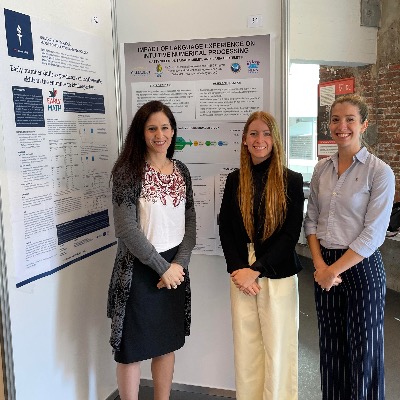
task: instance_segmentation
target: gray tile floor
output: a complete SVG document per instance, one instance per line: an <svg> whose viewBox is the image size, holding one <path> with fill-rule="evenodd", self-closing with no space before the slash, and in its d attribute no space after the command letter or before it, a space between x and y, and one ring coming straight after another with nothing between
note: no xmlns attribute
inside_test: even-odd
<svg viewBox="0 0 400 400"><path fill-rule="evenodd" d="M301 257L305 269L299 275L300 311L299 352L299 400L320 400L321 396L319 386L319 362L318 335L317 324L313 293L313 267L310 259ZM398 400L400 397L400 344L400 293L388 290L386 301L385 326L385 357L386 379L386 400ZM226 398L208 395L178 391L171 392L171 400L222 400ZM152 388L142 387L140 391L139 400L152 400Z"/></svg>

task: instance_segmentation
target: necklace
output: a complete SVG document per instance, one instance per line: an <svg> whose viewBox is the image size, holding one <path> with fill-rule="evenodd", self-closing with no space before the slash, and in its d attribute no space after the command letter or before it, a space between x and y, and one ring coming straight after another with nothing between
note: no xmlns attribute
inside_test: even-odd
<svg viewBox="0 0 400 400"><path fill-rule="evenodd" d="M168 163L170 159L166 158L162 165L159 168L153 161L149 159L148 164L155 169L160 173L162 173L162 171Z"/></svg>

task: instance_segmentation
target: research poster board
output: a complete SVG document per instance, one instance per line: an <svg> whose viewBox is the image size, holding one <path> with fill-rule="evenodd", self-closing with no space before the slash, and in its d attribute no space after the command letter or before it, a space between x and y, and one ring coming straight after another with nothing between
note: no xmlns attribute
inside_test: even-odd
<svg viewBox="0 0 400 400"><path fill-rule="evenodd" d="M170 107L177 121L178 131L174 157L181 160L188 166L192 177L197 219L197 242L194 254L222 255L218 232L218 215L227 174L239 166L240 144L244 123L252 112L260 110L271 111L271 80L273 76L270 35L144 43L126 43L122 45L121 60L125 86L122 91L125 119L123 128L126 132L135 113L140 106L151 100L160 100Z"/></svg>
<svg viewBox="0 0 400 400"><path fill-rule="evenodd" d="M111 207L111 191L109 182L112 165L110 150L112 137L109 129L110 117L107 96L107 85L104 67L105 54L96 36L8 9L0 9L0 48L1 60L0 101L3 125L13 246L16 281L18 287L55 272L107 248L115 244Z"/></svg>
<svg viewBox="0 0 400 400"><path fill-rule="evenodd" d="M317 155L319 159L330 156L337 151L337 147L335 143L331 138L329 128L329 118L330 108L335 99L340 96L346 94L354 93L354 78L350 78L346 79L343 79L332 81L322 83L318 85L318 106L317 129Z"/></svg>

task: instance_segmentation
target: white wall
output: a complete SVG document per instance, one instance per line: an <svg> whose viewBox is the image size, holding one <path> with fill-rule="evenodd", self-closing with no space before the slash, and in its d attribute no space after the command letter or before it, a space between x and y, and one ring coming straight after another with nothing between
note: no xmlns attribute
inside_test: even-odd
<svg viewBox="0 0 400 400"><path fill-rule="evenodd" d="M280 11L280 0L267 1L263 0L237 0L233 1L225 0L206 0L202 1L192 0L153 0L149 2L134 2L127 0L117 0L118 39L121 43L200 39L271 34L271 39L276 42L275 57L275 79L271 79L271 93L275 94L270 104L280 105L281 90L280 65L280 38L281 22ZM257 28L247 28L247 20L250 15L263 15L263 27ZM276 106L271 112L280 120L280 107Z"/></svg>
<svg viewBox="0 0 400 400"><path fill-rule="evenodd" d="M109 279L116 249L115 246L83 261L72 265L59 272L17 289L12 254L14 250L12 241L9 214L8 191L15 190L7 185L3 146L0 145L0 175L7 257L7 269L16 391L17 400L39 400L46 399L69 400L92 400L105 399L116 389L115 366L108 342L110 329L110 324L106 316L106 299ZM77 0L38 1L22 0L17 2L12 0L0 0L0 6L69 27L101 36L100 45L105 48L108 89L108 105L111 110L116 109L115 101L110 6L109 0L84 2ZM116 119L112 111L110 125L111 129L116 133ZM100 23L96 25L91 22L91 16L98 16ZM2 132L0 120L0 143L7 132ZM116 155L117 147L115 138L115 148L111 151Z"/></svg>
<svg viewBox="0 0 400 400"><path fill-rule="evenodd" d="M377 51L377 28L373 28L360 26L360 0L290 0L290 59L298 61L329 65L358 65L375 63Z"/></svg>
<svg viewBox="0 0 400 400"><path fill-rule="evenodd" d="M195 0L154 0L150 2L135 2L124 0L118 0L118 31L120 42L190 39L249 35L280 31L280 0L238 0L234 1L222 0L204 0L200 2ZM363 64L374 63L376 59L377 38L377 28L373 28L360 26L360 0L290 0L290 58L294 60L330 64ZM247 29L247 16L261 14L264 19L264 28Z"/></svg>

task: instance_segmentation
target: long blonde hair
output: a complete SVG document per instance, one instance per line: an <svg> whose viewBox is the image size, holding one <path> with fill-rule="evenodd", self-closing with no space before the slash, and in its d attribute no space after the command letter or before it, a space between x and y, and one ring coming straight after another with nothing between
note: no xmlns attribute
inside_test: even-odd
<svg viewBox="0 0 400 400"><path fill-rule="evenodd" d="M287 206L287 194L286 189L287 171L285 167L285 159L282 141L276 121L272 115L263 111L257 111L250 115L244 127L243 134L243 139L241 145L238 196L239 205L246 230L249 237L253 242L255 238L254 215L253 205L254 191L254 184L252 176L252 162L250 153L244 143L250 124L256 120L260 120L266 123L271 133L273 145L271 155L271 161L268 172L267 183L265 186L263 196L265 200L265 216L263 236L263 240L267 239L278 229L282 226L286 218Z"/></svg>

